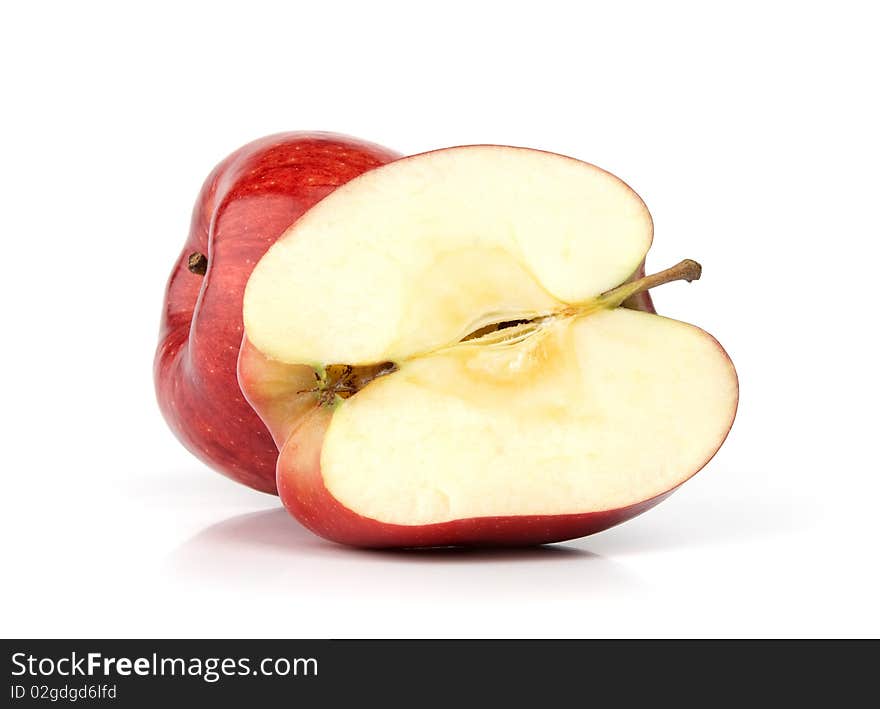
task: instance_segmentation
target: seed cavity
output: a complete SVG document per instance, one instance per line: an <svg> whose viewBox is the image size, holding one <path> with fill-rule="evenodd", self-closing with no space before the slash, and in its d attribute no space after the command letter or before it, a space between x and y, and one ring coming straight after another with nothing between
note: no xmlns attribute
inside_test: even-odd
<svg viewBox="0 0 880 709"><path fill-rule="evenodd" d="M509 328L528 323L531 320L525 319L511 320L488 324L476 330L462 338L461 342L477 339L493 332Z"/></svg>

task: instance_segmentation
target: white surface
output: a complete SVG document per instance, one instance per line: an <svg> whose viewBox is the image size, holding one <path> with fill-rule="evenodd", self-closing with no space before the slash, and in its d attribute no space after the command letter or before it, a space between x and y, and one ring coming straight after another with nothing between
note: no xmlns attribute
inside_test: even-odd
<svg viewBox="0 0 880 709"><path fill-rule="evenodd" d="M445 3L428 12L420 3L363 3L351 11L331 2L159 7L137 13L124 4L62 3L2 10L0 52L4 69L0 190L3 197L4 429L0 630L6 636L742 636L879 635L878 598L877 322L873 280L878 251L878 49L868 3L836 3L827 13L808 3L741 3L725 12L710 4L553 3ZM235 147L262 134L299 127L344 131L411 153L447 145L485 141L529 145L586 158L626 179L653 212L657 232L648 267L658 269L690 256L704 263L699 284L667 286L655 295L659 311L706 327L723 342L738 367L742 388L739 416L727 444L703 472L659 508L623 526L572 544L520 552L365 553L331 546L297 527L272 498L235 486L192 459L169 434L153 400L151 367L164 281L186 233L192 201L208 169Z"/></svg>

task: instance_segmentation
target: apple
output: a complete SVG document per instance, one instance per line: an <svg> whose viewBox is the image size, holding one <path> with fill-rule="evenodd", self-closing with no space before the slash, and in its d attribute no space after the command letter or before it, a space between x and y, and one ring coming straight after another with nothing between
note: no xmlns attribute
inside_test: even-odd
<svg viewBox="0 0 880 709"><path fill-rule="evenodd" d="M398 157L395 153L376 145L345 136L328 133L294 132L270 136L246 145L222 161L205 181L193 211L190 233L168 281L154 372L158 401L169 426L188 449L207 464L239 482L268 493L276 492L275 471L278 452L263 423L243 398L236 378L236 364L242 337L242 293L254 265L277 238L310 207L351 178Z"/></svg>
<svg viewBox="0 0 880 709"><path fill-rule="evenodd" d="M278 445L277 486L285 507L307 527L327 539L364 548L545 543L585 536L626 520L655 505L703 467L726 439L737 409L738 381L730 359L715 338L695 326L620 305L625 303L651 310L646 290L670 281L698 279L702 268L690 259L654 276L638 277L653 236L652 217L636 193L612 174L572 158L530 149L487 145L450 148L401 159L363 174L335 190L293 224L260 259L246 285L243 302L244 337L237 367L242 390Z"/></svg>

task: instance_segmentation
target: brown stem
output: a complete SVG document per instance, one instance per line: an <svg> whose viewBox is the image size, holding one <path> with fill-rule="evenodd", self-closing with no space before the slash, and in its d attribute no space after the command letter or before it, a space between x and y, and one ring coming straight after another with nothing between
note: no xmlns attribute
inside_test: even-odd
<svg viewBox="0 0 880 709"><path fill-rule="evenodd" d="M624 284L604 293L597 299L602 307L617 307L629 297L666 283L681 280L691 281L700 279L702 268L699 263L690 259L685 259L674 266L655 274L649 275L632 282Z"/></svg>
<svg viewBox="0 0 880 709"><path fill-rule="evenodd" d="M190 272L197 275L203 276L206 274L208 263L207 257L202 252L194 252L189 255L187 265Z"/></svg>

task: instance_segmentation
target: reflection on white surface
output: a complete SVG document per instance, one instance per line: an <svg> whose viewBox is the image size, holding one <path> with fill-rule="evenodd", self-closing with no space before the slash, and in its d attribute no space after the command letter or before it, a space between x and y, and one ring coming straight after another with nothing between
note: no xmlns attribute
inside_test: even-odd
<svg viewBox="0 0 880 709"><path fill-rule="evenodd" d="M378 551L353 549L327 542L302 527L281 508L237 515L208 526L178 547L170 556L168 570L172 578L204 587L234 587L292 598L301 597L347 600L356 597L390 600L396 597L472 601L533 599L624 598L648 594L672 564L671 554L703 554L706 549L727 549L740 544L766 543L808 529L818 518L808 501L784 495L763 496L734 490L720 500L711 485L691 484L652 511L601 534L567 543L520 549L449 549Z"/></svg>
<svg viewBox="0 0 880 709"><path fill-rule="evenodd" d="M588 596L595 592L620 594L637 589L641 582L622 565L572 544L513 549L374 551L351 549L324 541L297 524L282 508L236 516L208 527L179 547L170 559L172 575L202 581L209 579L288 594L351 595L378 595L392 597L397 594L480 597L546 594L552 597Z"/></svg>

